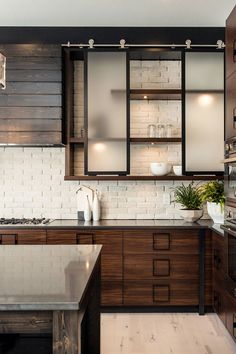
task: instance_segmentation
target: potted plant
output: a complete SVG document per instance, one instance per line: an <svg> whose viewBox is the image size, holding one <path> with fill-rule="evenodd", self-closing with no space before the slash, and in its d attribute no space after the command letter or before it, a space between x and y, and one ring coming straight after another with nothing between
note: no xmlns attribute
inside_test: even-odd
<svg viewBox="0 0 236 354"><path fill-rule="evenodd" d="M181 217L187 222L194 222L201 218L203 214L201 194L200 195L199 187L194 185L194 183L193 182L186 186L182 183L180 186L176 186L174 189L174 202L181 204L182 207L181 212Z"/></svg>
<svg viewBox="0 0 236 354"><path fill-rule="evenodd" d="M202 201L207 203L207 211L210 217L213 219L214 223L223 223L224 221L224 205L225 201L224 190L224 185L223 181L222 181L214 180L216 181L211 181L201 186L200 191L201 189L201 195Z"/></svg>

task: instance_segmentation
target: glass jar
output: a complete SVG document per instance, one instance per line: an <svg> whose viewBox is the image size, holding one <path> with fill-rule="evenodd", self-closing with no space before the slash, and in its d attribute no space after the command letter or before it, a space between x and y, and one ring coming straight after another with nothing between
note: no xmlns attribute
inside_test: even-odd
<svg viewBox="0 0 236 354"><path fill-rule="evenodd" d="M156 126L154 124L150 124L149 126L148 124L148 137L153 138L157 137L156 136Z"/></svg>
<svg viewBox="0 0 236 354"><path fill-rule="evenodd" d="M166 129L166 133L167 137L172 137L173 130L173 126L171 124L167 124Z"/></svg>
<svg viewBox="0 0 236 354"><path fill-rule="evenodd" d="M157 136L158 138L162 138L166 136L165 126L162 124L158 124L157 127Z"/></svg>

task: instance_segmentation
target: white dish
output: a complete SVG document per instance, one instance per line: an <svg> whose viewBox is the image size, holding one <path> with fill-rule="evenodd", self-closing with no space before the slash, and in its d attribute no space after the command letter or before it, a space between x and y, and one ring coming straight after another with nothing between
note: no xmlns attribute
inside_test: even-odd
<svg viewBox="0 0 236 354"><path fill-rule="evenodd" d="M173 170L175 175L177 176L181 176L182 174L182 166L180 165L175 165L174 167L173 165Z"/></svg>
<svg viewBox="0 0 236 354"><path fill-rule="evenodd" d="M150 164L151 173L156 176L163 176L168 174L169 172L170 174L171 167L168 163L162 162L155 162Z"/></svg>

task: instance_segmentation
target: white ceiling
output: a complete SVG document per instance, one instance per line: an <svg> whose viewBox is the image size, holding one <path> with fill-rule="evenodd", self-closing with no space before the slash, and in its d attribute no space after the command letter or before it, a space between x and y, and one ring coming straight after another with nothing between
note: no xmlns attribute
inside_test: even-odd
<svg viewBox="0 0 236 354"><path fill-rule="evenodd" d="M0 21L0 26L224 26L225 21L235 4L235 0L20 0L1 0Z"/></svg>

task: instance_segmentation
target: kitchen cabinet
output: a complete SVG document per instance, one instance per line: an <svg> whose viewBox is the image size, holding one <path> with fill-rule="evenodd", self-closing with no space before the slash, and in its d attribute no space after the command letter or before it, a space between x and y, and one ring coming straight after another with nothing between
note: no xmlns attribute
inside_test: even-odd
<svg viewBox="0 0 236 354"><path fill-rule="evenodd" d="M101 303L103 307L110 306L124 307L135 306L197 306L199 302L199 229L158 228L150 229L136 228L132 230L124 228L120 229L106 228L102 229L73 227L73 228L60 227L60 228L47 227L43 229L3 229L0 233L0 244L37 244L60 245L93 244L103 245L101 257ZM212 299L211 236L211 231L206 229L205 234L205 303L210 306Z"/></svg>
<svg viewBox="0 0 236 354"><path fill-rule="evenodd" d="M62 108L61 95L62 91L61 58L61 50L60 45L6 44L8 45L0 45L0 52L7 57L6 74L7 81L6 86L6 90L1 90L0 95L0 141L1 145L8 144L37 146L58 145L62 145Z"/></svg>

